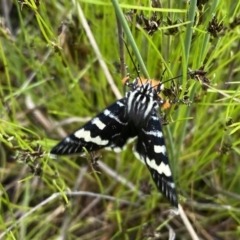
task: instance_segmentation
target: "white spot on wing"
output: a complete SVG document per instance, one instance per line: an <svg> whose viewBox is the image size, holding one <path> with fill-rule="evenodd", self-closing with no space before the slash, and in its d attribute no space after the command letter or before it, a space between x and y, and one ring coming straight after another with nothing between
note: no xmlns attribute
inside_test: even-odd
<svg viewBox="0 0 240 240"><path fill-rule="evenodd" d="M167 182L167 183L171 188L175 188L175 184L172 182Z"/></svg>
<svg viewBox="0 0 240 240"><path fill-rule="evenodd" d="M91 132L89 131L85 131L83 127L82 129L79 130L74 133L75 137L80 138L78 139L82 138L85 142L90 142L100 145L107 145L109 141L107 140L102 140L99 136L95 137L91 137Z"/></svg>
<svg viewBox="0 0 240 240"><path fill-rule="evenodd" d="M113 114L107 109L106 108L103 112L105 116L107 116L115 120L119 123L123 125L127 125L127 123L122 122L118 117Z"/></svg>
<svg viewBox="0 0 240 240"><path fill-rule="evenodd" d="M154 151L157 153L163 153L161 154L166 155L166 147L164 145L160 146L158 145L154 145Z"/></svg>
<svg viewBox="0 0 240 240"><path fill-rule="evenodd" d="M92 120L92 124L94 124L101 130L102 130L107 126L97 117Z"/></svg>
<svg viewBox="0 0 240 240"><path fill-rule="evenodd" d="M145 131L143 128L142 130L143 132L148 135L152 135L156 137L162 138L163 137L163 133L162 132L157 130L153 131Z"/></svg>
<svg viewBox="0 0 240 240"><path fill-rule="evenodd" d="M160 120L159 117L155 116L151 116L151 119L155 121L159 121Z"/></svg>
<svg viewBox="0 0 240 240"><path fill-rule="evenodd" d="M71 142L71 141L70 137L66 137L65 140L65 142Z"/></svg>
<svg viewBox="0 0 240 240"><path fill-rule="evenodd" d="M121 107L125 105L119 101L115 102Z"/></svg>
<svg viewBox="0 0 240 240"><path fill-rule="evenodd" d="M149 166L153 169L155 170L160 174L162 174L168 177L170 177L172 175L171 172L169 165L164 163L165 162L161 162L161 164L159 165L157 165L155 160L153 160L155 159L151 160L148 158L147 157L146 161Z"/></svg>

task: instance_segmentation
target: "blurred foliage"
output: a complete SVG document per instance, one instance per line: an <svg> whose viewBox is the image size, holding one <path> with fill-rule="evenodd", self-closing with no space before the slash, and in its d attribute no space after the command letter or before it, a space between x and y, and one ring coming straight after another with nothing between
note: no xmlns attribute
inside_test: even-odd
<svg viewBox="0 0 240 240"><path fill-rule="evenodd" d="M134 158L130 147L120 155L110 152L103 151L84 157L61 157L52 160L47 154L57 141L78 128L93 116L115 101L116 97L106 78L80 20L77 8L81 6L98 46L120 92L124 94L125 89L121 84L119 45L116 17L111 3L106 1L36 1L32 0L20 1L1 1L0 42L0 175L1 182L0 201L0 237L8 227L14 226L2 239L114 239L168 239L170 232L174 232L177 239L190 239L188 232L179 215L169 219L169 204L158 192L156 188L148 185L153 183L146 167ZM189 1L173 1L169 6L169 1L153 1L155 9L150 6L148 1L125 1L120 4L125 15L136 43L149 73L154 79L165 80L181 75L176 81L166 83L168 97L175 95L182 99L186 94L193 103L189 106L183 105L172 107L161 114L167 126L163 126L170 160L183 209L201 239L239 239L240 207L239 201L240 184L239 149L240 109L239 104L240 54L239 1L198 1L194 13L190 8ZM189 14L194 14L195 19L189 44L186 40ZM129 67L129 71L133 76L137 74L125 48L125 62ZM70 197L63 192L69 190L88 191L84 195ZM117 198L113 200L91 196L88 192L110 196ZM21 220L22 216L46 200L46 202L30 215ZM115 173L115 178L102 168L102 161ZM118 175L133 184L133 189L117 179ZM195 81L187 74L188 68L199 71L194 74ZM61 193L56 199L47 201L50 196L57 191ZM125 199L128 203L120 203L117 199ZM135 57L130 48L133 60L137 64ZM205 87L206 80L210 87Z"/></svg>

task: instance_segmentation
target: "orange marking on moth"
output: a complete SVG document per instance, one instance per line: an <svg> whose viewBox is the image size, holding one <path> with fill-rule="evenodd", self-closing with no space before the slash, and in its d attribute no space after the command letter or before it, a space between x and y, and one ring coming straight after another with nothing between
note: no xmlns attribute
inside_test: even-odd
<svg viewBox="0 0 240 240"><path fill-rule="evenodd" d="M165 100L165 101L161 107L162 109L166 109L172 106L171 105L171 104L169 100Z"/></svg>
<svg viewBox="0 0 240 240"><path fill-rule="evenodd" d="M125 85L126 85L126 82L131 78L128 77L126 77L122 79L122 84Z"/></svg>

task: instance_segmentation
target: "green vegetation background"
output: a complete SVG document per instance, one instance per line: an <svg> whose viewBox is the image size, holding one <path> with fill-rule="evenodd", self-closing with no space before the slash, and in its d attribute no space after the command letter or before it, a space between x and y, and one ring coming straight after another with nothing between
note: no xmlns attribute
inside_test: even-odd
<svg viewBox="0 0 240 240"><path fill-rule="evenodd" d="M78 10L80 5L90 27L97 44L117 87L123 96L125 89L121 83L119 45L115 11L110 1L14 1L2 4L1 9L3 16L0 27L0 202L0 236L4 239L83 239L168 239L170 233L175 232L177 239L190 239L189 232L179 216L169 218L169 203L158 193L146 167L134 158L130 147L124 152L118 155L111 152L102 151L86 157L60 157L52 160L47 153L62 138L78 128L117 99L97 58L80 20ZM167 23L167 16L172 20L167 24L160 24L160 30L149 37L143 29L135 28L135 20L129 24L134 38L150 76L155 79L161 79L162 73L167 68L162 80L183 74L179 80L184 90L189 83L189 98L194 102L189 106L181 105L177 108L173 107L165 112L168 125L163 126L170 160L179 194L180 203L200 239L238 239L240 235L240 186L239 147L240 112L239 101L240 54L239 1L198 1L199 7L195 9L195 25L191 28L192 36L188 42L187 28L188 14L192 13L188 2L180 1L170 4L166 1L161 1L161 10L156 15ZM212 86L205 92L202 88L201 83L193 80L187 82L187 68L197 69L204 64ZM153 12L148 1L122 1L120 6L125 14L133 9L141 8L146 17L150 18ZM214 15L223 27L214 37L206 30ZM132 75L136 74L130 58L126 52L125 61ZM83 192L83 196L66 196L63 191L76 190ZM171 35L171 22L177 26L177 32ZM56 192L60 192L59 196L53 199L48 198ZM184 54L189 46L189 55ZM127 200L123 204L118 199ZM5 232L10 226L12 231ZM200 3L204 4L200 12ZM151 194L144 194L144 189ZM152 190L148 185L152 183Z"/></svg>

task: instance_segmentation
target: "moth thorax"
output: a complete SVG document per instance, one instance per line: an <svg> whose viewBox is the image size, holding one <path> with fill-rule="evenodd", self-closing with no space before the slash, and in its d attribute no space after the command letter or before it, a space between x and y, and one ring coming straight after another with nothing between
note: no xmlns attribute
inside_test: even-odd
<svg viewBox="0 0 240 240"><path fill-rule="evenodd" d="M159 106L157 101L156 98L157 93L155 89L152 87L151 83L147 83L137 87L135 90L127 92L126 95L126 114L127 118L135 124L135 126L141 126L146 125L152 112Z"/></svg>

